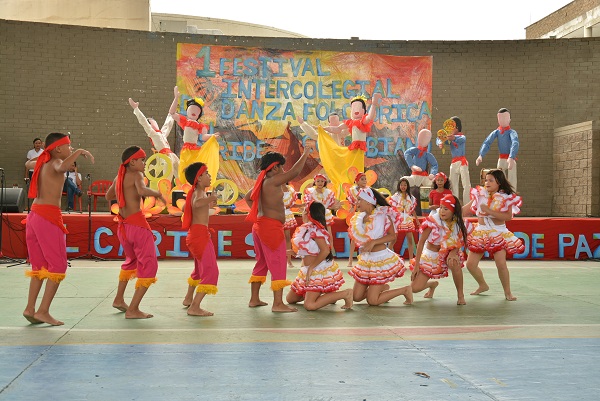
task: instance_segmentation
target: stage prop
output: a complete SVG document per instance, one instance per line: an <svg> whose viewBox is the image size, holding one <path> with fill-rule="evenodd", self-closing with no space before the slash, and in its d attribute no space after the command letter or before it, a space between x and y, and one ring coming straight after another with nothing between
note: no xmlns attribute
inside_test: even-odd
<svg viewBox="0 0 600 401"><path fill-rule="evenodd" d="M507 228L524 241L525 252L515 255L512 259L543 260L569 260L600 259L600 218L515 218L507 223ZM210 228L214 230L213 243L218 258L254 258L254 253L251 232L251 224L245 221L246 214L237 215L218 215L210 217ZM185 245L186 231L181 230L181 220L178 216L159 215L150 217L148 220L154 232L159 259L188 259L193 263ZM117 225L112 215L94 214L92 218L92 255L109 259L123 258L116 233ZM3 230L2 253L13 258L26 258L25 227L21 222L27 214L11 213L3 216ZM88 215L62 215L69 232L67 237L68 257L72 258L86 253L88 244ZM339 259L348 258L349 241L345 220L336 218L333 225L334 245ZM401 251L407 258L405 239L401 234L396 244L396 251ZM301 224L300 216L296 221Z"/></svg>

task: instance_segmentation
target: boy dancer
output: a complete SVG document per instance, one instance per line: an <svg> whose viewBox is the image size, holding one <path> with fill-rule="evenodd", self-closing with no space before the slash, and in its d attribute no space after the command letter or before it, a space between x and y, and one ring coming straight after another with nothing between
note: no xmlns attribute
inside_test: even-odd
<svg viewBox="0 0 600 401"><path fill-rule="evenodd" d="M60 133L50 133L45 140L45 148L42 154L38 157L32 177L29 192L29 198L35 198L30 212L27 217L26 232L26 239L32 270L25 273L31 278L27 305L22 315L32 324L47 323L54 326L65 324L50 315L49 308L61 281L65 278L67 266L66 241L65 235L67 231L63 224L60 205L65 173L75 160L81 155L89 157L93 164L93 156L87 150L79 149L73 153L68 135ZM44 279L48 279L40 306L35 310L36 302Z"/></svg>
<svg viewBox="0 0 600 401"><path fill-rule="evenodd" d="M219 273L213 245L208 227L209 209L218 199L216 194L208 195L204 190L211 185L211 176L208 171L205 163L197 162L188 166L185 170L186 181L194 184L187 195L183 217L182 228L188 230L186 244L194 259L194 270L188 280L189 287L182 305L189 306L187 314L193 316L211 316L214 314L199 307L206 294L216 294L218 290L217 285ZM195 289L196 295L192 296Z"/></svg>
<svg viewBox="0 0 600 401"><path fill-rule="evenodd" d="M119 168L118 174L106 195L107 201L117 199L119 207L117 235L125 253L126 259L121 268L117 292L112 307L124 312L127 319L135 319L150 318L154 316L143 312L139 308L140 303L150 285L157 281L156 276L158 266L153 235L140 206L141 198L147 196L153 196L166 203L161 193L146 187L143 178L146 154L142 149L136 146L131 146L122 153L122 163ZM124 295L128 282L137 276L136 288L130 304L125 304Z"/></svg>
<svg viewBox="0 0 600 401"><path fill-rule="evenodd" d="M260 166L261 171L252 190L246 194L245 199L251 210L246 220L253 222L252 233L257 261L249 281L251 285L251 296L248 307L264 306L268 304L260 300L259 293L261 285L266 281L267 270L271 272L271 287L273 291L274 301L272 308L272 312L296 312L297 309L284 304L282 298L283 288L292 284L286 278L286 245L283 227L285 220L282 185L299 175L304 166L310 152L309 148L305 147L303 154L293 166L288 171L284 171L285 158L282 154L275 152L266 152L261 159Z"/></svg>

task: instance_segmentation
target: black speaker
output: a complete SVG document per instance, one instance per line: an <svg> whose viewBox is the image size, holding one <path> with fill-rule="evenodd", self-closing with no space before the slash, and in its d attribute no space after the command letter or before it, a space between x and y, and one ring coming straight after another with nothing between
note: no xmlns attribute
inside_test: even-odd
<svg viewBox="0 0 600 401"><path fill-rule="evenodd" d="M172 205L176 205L177 200L181 199L185 199L185 196L184 191L177 190L173 190L175 191L172 191Z"/></svg>
<svg viewBox="0 0 600 401"><path fill-rule="evenodd" d="M0 200L2 200L2 205L1 205L3 213L22 213L24 208L25 193L22 188L1 188L2 193L0 193Z"/></svg>

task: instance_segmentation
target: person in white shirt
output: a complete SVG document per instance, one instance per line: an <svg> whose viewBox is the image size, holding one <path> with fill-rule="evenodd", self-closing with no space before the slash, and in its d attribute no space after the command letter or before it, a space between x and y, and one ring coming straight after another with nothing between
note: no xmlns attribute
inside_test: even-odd
<svg viewBox="0 0 600 401"><path fill-rule="evenodd" d="M82 192L80 188L82 182L80 173L78 173L77 168L76 162L74 162L65 173L65 180L63 188L63 192L67 192L67 210L71 210L74 209L74 202L75 196L81 196Z"/></svg>
<svg viewBox="0 0 600 401"><path fill-rule="evenodd" d="M27 153L27 162L35 160L40 156L44 149L43 148L43 143L41 139L36 137L33 141L34 148L29 150ZM33 173L33 168L27 168L27 165L25 168L25 177L26 179L30 179Z"/></svg>

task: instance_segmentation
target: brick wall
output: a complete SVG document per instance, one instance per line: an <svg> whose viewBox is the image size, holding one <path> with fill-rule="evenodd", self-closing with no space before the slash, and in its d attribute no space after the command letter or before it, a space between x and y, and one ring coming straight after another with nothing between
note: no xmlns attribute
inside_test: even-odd
<svg viewBox="0 0 600 401"><path fill-rule="evenodd" d="M554 193L552 205L552 216L572 216L583 217L600 215L600 193L598 183L600 183L599 155L600 151L600 125L596 122L589 121L556 129L554 133L553 171L554 183Z"/></svg>
<svg viewBox="0 0 600 401"><path fill-rule="evenodd" d="M536 39L549 32L581 16L585 15L585 13L598 6L600 6L600 0L575 0L556 11L536 22L526 28L526 39Z"/></svg>
<svg viewBox="0 0 600 401"><path fill-rule="evenodd" d="M432 132L438 130L447 117L460 115L467 138L467 157L471 164L471 181L477 184L481 167L495 167L498 148L494 145L479 168L474 163L483 139L497 126L496 113L500 107L508 107L512 113L511 126L518 131L521 143L518 157L519 171L519 191L524 198L523 216L549 216L552 210L553 188L552 167L553 133L555 128L600 119L600 81L595 75L600 69L600 38L571 39L551 41L386 41L208 36L66 26L0 20L0 166L6 169L8 186L22 182L25 155L34 137L43 137L50 131L72 132L75 147L85 147L97 157L95 166L81 160L80 169L82 176L90 172L94 179L112 179L116 174L121 151L128 146L141 145L149 152L149 147L127 102L128 97L134 98L146 114L162 119L171 103L176 74L176 46L177 42L300 50L356 51L409 56L433 56ZM448 171L451 156L434 151L443 171Z"/></svg>

